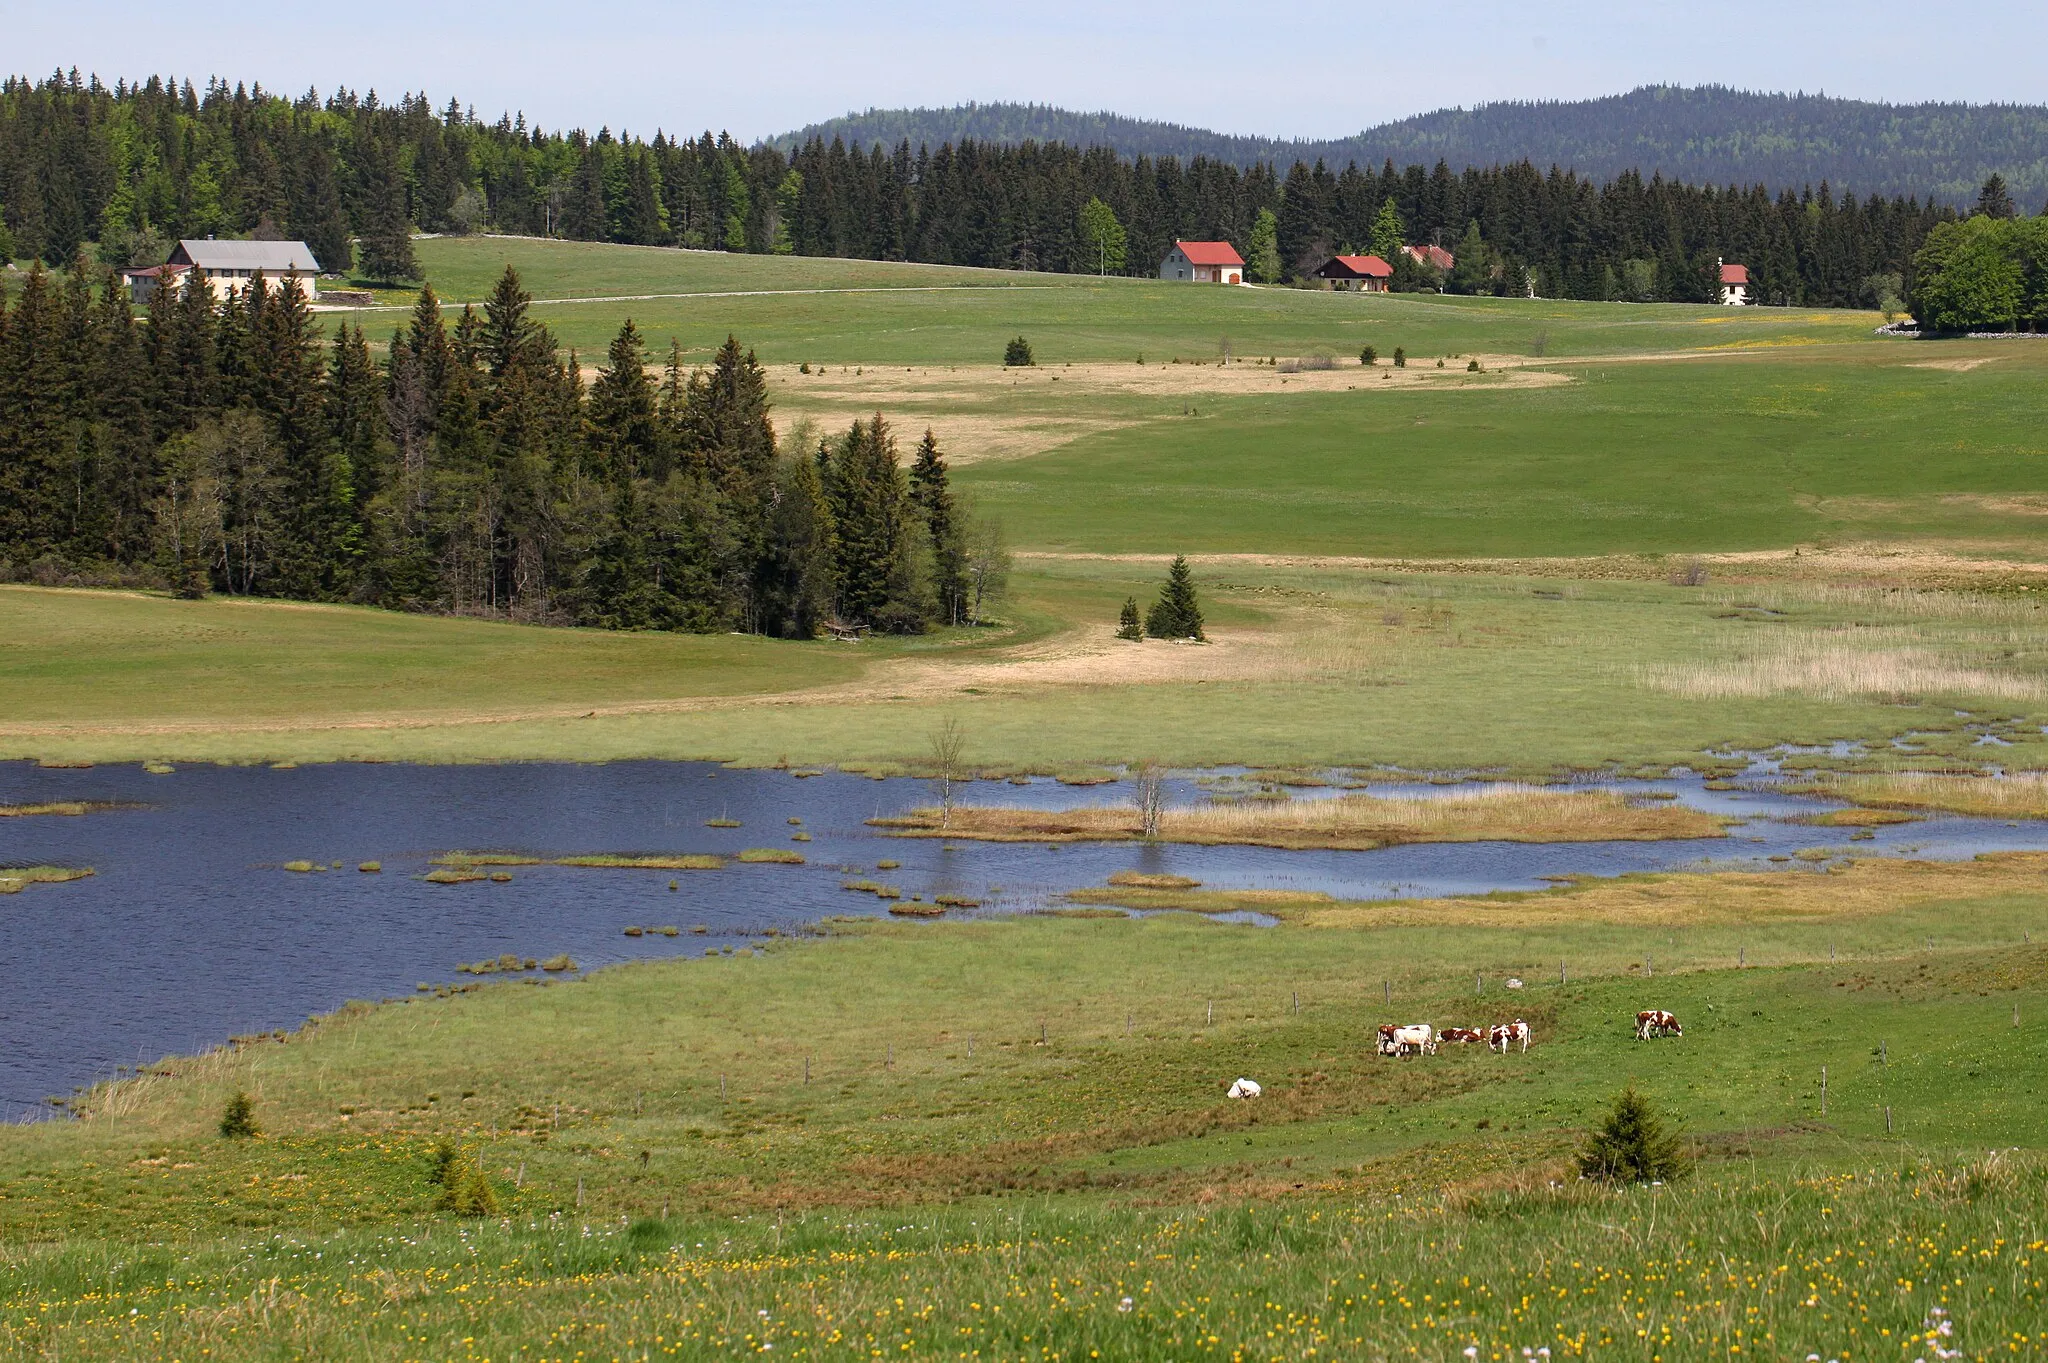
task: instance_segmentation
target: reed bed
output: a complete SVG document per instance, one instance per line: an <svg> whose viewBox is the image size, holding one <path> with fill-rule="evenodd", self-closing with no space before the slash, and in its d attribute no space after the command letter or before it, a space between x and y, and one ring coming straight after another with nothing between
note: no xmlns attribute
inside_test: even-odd
<svg viewBox="0 0 2048 1363"><path fill-rule="evenodd" d="M73 800L18 804L0 804L0 817L68 816L72 817L125 807L120 803L108 801L83 801Z"/></svg>
<svg viewBox="0 0 2048 1363"><path fill-rule="evenodd" d="M1635 675L1643 684L1693 700L1747 699L1792 694L1832 701L1869 698L1893 701L1932 695L1965 695L2019 701L2048 700L2048 681L2041 677L1975 665L1920 648L1852 646L1818 637L1783 641L1771 650L1728 661L1652 664L1638 668Z"/></svg>
<svg viewBox="0 0 2048 1363"><path fill-rule="evenodd" d="M1612 792L1566 792L1516 785L1496 785L1434 797L1392 798L1358 795L1312 800L1267 800L1167 809L1161 816L1155 840L1190 844L1267 846L1294 849L1366 850L1405 843L1476 841L1546 842L1687 839L1726 836L1720 818L1678 805L1640 802ZM1053 811L1005 806L955 806L943 824L938 808L920 808L905 816L869 821L902 836L940 836L990 841L1078 842L1143 840L1142 814L1135 807L1115 806Z"/></svg>
<svg viewBox="0 0 2048 1363"><path fill-rule="evenodd" d="M737 858L743 864L769 864L800 865L805 864L806 858L802 854L789 849L773 848L751 848L740 851Z"/></svg>
<svg viewBox="0 0 2048 1363"><path fill-rule="evenodd" d="M1794 788L1796 793L1834 796L1877 810L1935 810L1980 817L2010 819L2048 819L2048 772L2034 771L1991 777L1912 773L1825 775Z"/></svg>

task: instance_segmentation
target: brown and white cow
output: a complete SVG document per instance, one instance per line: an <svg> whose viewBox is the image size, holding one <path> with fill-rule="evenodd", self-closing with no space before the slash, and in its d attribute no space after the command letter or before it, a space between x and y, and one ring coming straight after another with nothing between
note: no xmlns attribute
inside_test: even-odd
<svg viewBox="0 0 2048 1363"><path fill-rule="evenodd" d="M1519 1042L1521 1051L1527 1051L1531 1037L1531 1028L1522 1020L1518 1018L1508 1024L1496 1024L1489 1028L1487 1039L1489 1048L1506 1054L1513 1043Z"/></svg>
<svg viewBox="0 0 2048 1363"><path fill-rule="evenodd" d="M1462 1044L1481 1042L1486 1040L1486 1034L1479 1029L1460 1027L1445 1027L1438 1032L1439 1040Z"/></svg>
<svg viewBox="0 0 2048 1363"><path fill-rule="evenodd" d="M1378 1027L1378 1051L1384 1055L1433 1054L1438 1050L1435 1035L1428 1023L1403 1026L1384 1024Z"/></svg>
<svg viewBox="0 0 2048 1363"><path fill-rule="evenodd" d="M1637 1015L1636 1039L1645 1040L1661 1036L1683 1036L1683 1029L1675 1015L1667 1010L1654 1009L1641 1011Z"/></svg>

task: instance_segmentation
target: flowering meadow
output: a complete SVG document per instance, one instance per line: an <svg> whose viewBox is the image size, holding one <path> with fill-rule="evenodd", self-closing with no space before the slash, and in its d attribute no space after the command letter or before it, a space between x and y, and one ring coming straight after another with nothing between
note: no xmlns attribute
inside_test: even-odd
<svg viewBox="0 0 2048 1363"><path fill-rule="evenodd" d="M1836 874L1642 877L1536 896L1322 909L1266 930L1172 914L866 926L720 959L627 967L542 987L489 984L334 1013L80 1092L60 1119L0 1132L0 1358L635 1361L665 1357L1069 1359L1769 1360L1899 1363L2048 1357L2047 944L2034 945L2046 857ZM1571 1156L1627 1084L1682 1135L1688 1177L1615 1188L1581 1180ZM1476 1045L1393 1059L1371 1044L1379 1020L1481 1021L1527 1019L1533 1045L1504 1054ZM1647 1002L1677 1012L1685 1035L1639 1042L1633 1016ZM223 1134L242 1095L254 1134ZM1238 1076L1261 1082L1257 1100L1224 1096Z"/></svg>

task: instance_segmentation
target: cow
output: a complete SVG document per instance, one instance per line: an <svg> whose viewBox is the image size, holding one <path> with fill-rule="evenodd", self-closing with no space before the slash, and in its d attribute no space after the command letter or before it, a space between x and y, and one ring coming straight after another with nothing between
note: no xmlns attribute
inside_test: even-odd
<svg viewBox="0 0 2048 1363"><path fill-rule="evenodd" d="M1378 1049L1380 1054L1400 1056L1412 1053L1423 1054L1436 1054L1437 1042L1431 1027L1427 1024L1400 1026L1384 1024L1378 1028Z"/></svg>
<svg viewBox="0 0 2048 1363"><path fill-rule="evenodd" d="M1227 1097L1234 1099L1254 1099L1260 1097L1263 1091L1261 1084L1247 1078L1240 1077L1228 1088Z"/></svg>
<svg viewBox="0 0 2048 1363"><path fill-rule="evenodd" d="M1509 1024L1497 1024L1489 1027L1487 1038L1489 1049L1495 1049L1506 1055L1512 1043L1519 1042L1521 1050L1526 1052L1531 1038L1531 1028L1522 1020L1518 1018Z"/></svg>
<svg viewBox="0 0 2048 1363"><path fill-rule="evenodd" d="M1674 1014L1661 1009L1639 1011L1637 1015L1636 1040L1646 1040L1661 1036L1683 1036L1683 1028Z"/></svg>
<svg viewBox="0 0 2048 1363"><path fill-rule="evenodd" d="M1462 1044L1467 1044L1486 1040L1486 1035L1480 1029L1460 1027L1445 1027L1438 1032L1439 1040Z"/></svg>

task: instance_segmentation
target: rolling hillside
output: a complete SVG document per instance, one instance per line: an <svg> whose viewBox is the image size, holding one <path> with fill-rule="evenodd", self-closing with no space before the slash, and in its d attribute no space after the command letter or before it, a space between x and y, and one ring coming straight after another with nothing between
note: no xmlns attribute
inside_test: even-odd
<svg viewBox="0 0 2048 1363"><path fill-rule="evenodd" d="M862 144L939 143L969 138L1010 143L1027 139L1113 147L1126 155L1206 157L1242 166L1303 160L1367 165L1448 162L1453 169L1528 160L1540 166L1555 164L1603 179L1632 168L1692 183L1845 184L1859 193L1911 194L1959 204L1970 201L1990 172L2002 172L2027 212L2037 209L2048 190L2048 106L1951 104L1895 105L1811 95L1760 94L1715 87L1646 86L1625 94L1579 102L1506 102L1422 114L1330 140L1286 140L1233 135L1107 113L1080 113L1039 105L971 104L949 109L873 110L819 123L770 140L786 150L814 136Z"/></svg>

